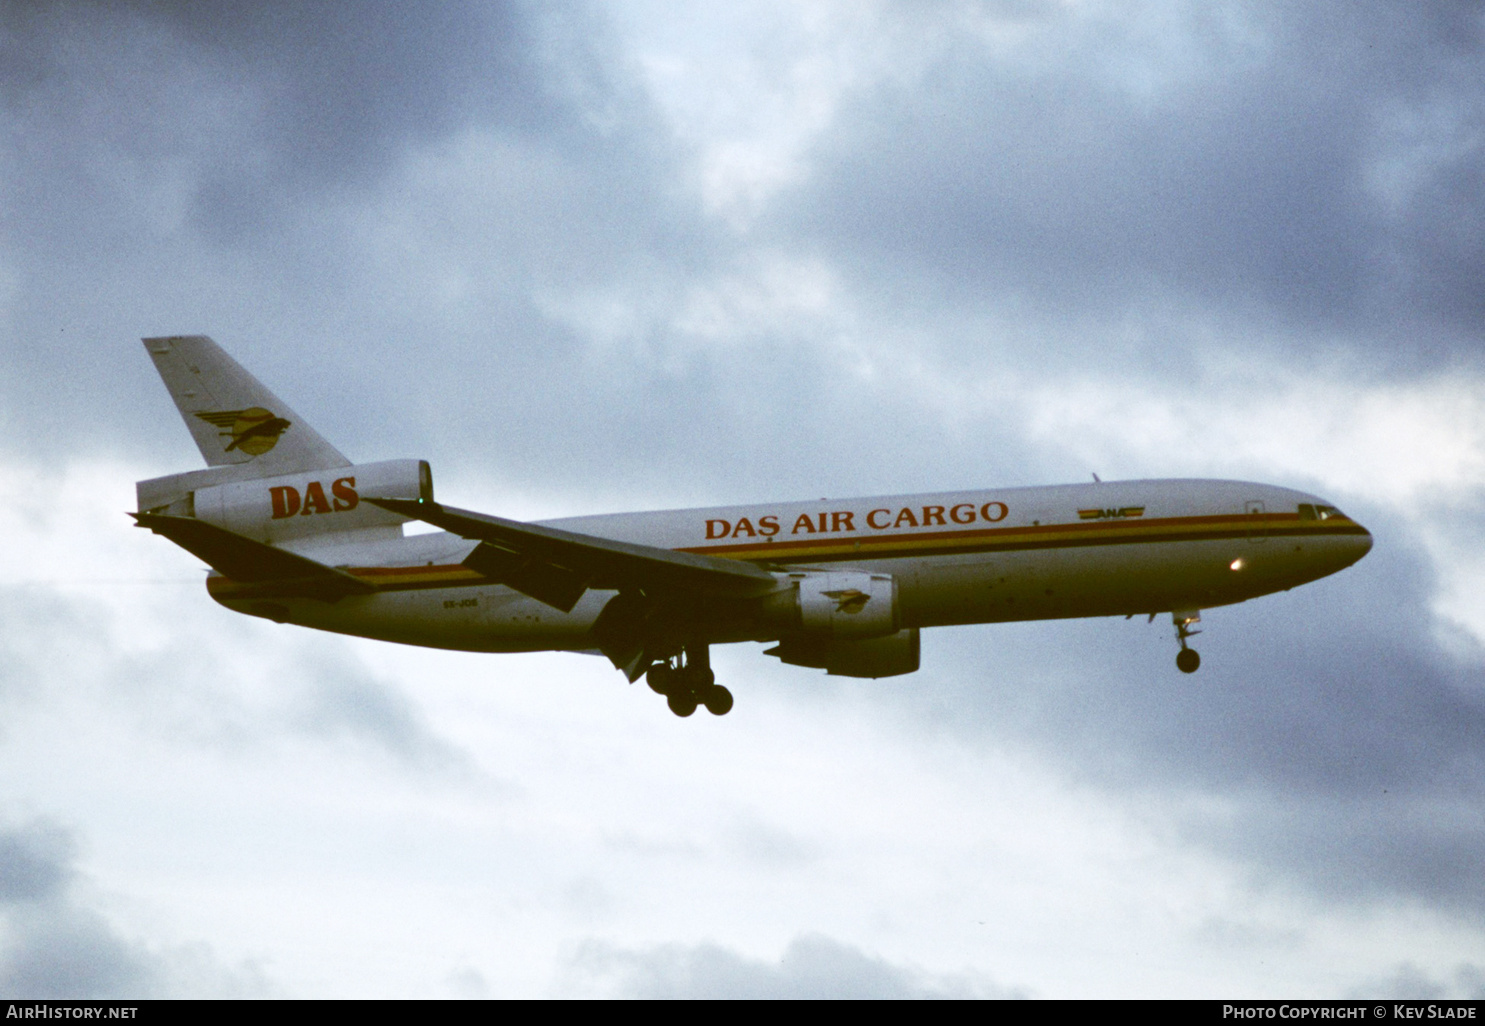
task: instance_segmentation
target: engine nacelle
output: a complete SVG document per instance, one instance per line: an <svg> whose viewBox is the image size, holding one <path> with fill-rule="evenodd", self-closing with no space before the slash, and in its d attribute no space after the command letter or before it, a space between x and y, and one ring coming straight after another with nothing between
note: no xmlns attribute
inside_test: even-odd
<svg viewBox="0 0 1485 1026"><path fill-rule="evenodd" d="M769 598L767 616L772 625L786 633L801 632L837 638L869 638L892 634L900 628L896 580L890 575L851 571L833 572L793 572L789 577L794 586Z"/></svg>
<svg viewBox="0 0 1485 1026"><path fill-rule="evenodd" d="M394 460L232 482L195 489L171 509L255 540L272 543L323 533L397 527L410 519L361 500L363 496L433 500L431 469L425 460Z"/></svg>
<svg viewBox="0 0 1485 1026"><path fill-rule="evenodd" d="M764 654L776 655L784 663L825 669L828 674L864 678L880 678L916 672L920 665L920 641L918 628L909 628L884 637L859 640L851 640L796 634L783 640Z"/></svg>

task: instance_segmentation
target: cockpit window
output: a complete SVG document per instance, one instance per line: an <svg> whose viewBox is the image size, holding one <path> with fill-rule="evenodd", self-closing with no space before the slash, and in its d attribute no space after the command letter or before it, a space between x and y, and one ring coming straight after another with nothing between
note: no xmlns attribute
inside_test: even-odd
<svg viewBox="0 0 1485 1026"><path fill-rule="evenodd" d="M1303 503L1298 505L1298 513L1301 520L1349 519L1336 507Z"/></svg>
<svg viewBox="0 0 1485 1026"><path fill-rule="evenodd" d="M1344 518L1344 515L1335 507L1316 505L1317 519L1326 520L1334 518Z"/></svg>

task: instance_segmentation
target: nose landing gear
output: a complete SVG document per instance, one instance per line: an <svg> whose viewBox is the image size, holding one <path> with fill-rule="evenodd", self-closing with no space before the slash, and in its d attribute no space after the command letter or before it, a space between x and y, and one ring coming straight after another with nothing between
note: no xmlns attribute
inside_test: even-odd
<svg viewBox="0 0 1485 1026"><path fill-rule="evenodd" d="M1200 622L1200 610L1182 610L1171 613L1180 647L1176 660L1176 665L1181 672L1189 674L1196 672L1200 665L1200 657L1197 651L1187 646L1187 639L1202 632L1190 628L1190 624Z"/></svg>
<svg viewBox="0 0 1485 1026"><path fill-rule="evenodd" d="M715 683L715 676L709 665L709 651L706 645L686 646L683 656L655 662L645 675L650 689L665 697L669 708L676 716L687 717L693 714L699 706L704 706L712 715L723 716L732 709L734 702L731 691Z"/></svg>

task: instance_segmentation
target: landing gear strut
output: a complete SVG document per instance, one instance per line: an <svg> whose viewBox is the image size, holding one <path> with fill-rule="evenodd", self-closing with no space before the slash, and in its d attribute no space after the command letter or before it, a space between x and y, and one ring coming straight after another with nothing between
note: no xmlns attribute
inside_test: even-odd
<svg viewBox="0 0 1485 1026"><path fill-rule="evenodd" d="M693 714L700 704L717 717L728 713L733 705L733 697L728 689L715 683L715 677L709 665L709 649L705 644L686 646L682 656L655 662L647 672L647 683L652 690L664 696L671 711L679 717L687 717Z"/></svg>
<svg viewBox="0 0 1485 1026"><path fill-rule="evenodd" d="M1202 632L1190 628L1190 624L1200 622L1200 612L1195 610L1173 612L1172 617L1180 646L1176 659L1177 668L1184 673L1194 673L1200 666L1200 657L1197 651L1187 646L1187 639Z"/></svg>

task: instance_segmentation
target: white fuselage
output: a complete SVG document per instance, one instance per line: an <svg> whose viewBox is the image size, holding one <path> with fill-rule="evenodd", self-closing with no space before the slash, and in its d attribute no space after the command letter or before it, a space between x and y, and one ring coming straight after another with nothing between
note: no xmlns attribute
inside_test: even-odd
<svg viewBox="0 0 1485 1026"><path fill-rule="evenodd" d="M857 570L894 576L903 627L1188 611L1242 601L1324 577L1356 562L1372 547L1368 532L1312 495L1274 486L1231 481L1150 480L666 511L561 519L545 525L596 537L752 562L786 577L788 570ZM235 610L321 629L416 645L489 652L592 649L592 623L615 592L591 589L566 613L499 584L461 565L477 543L444 533L391 537L351 531L310 536L282 546L377 585L375 593L326 599L235 596L233 582L218 576L208 581L214 598ZM778 630L733 612L710 627L709 641L770 640Z"/></svg>

